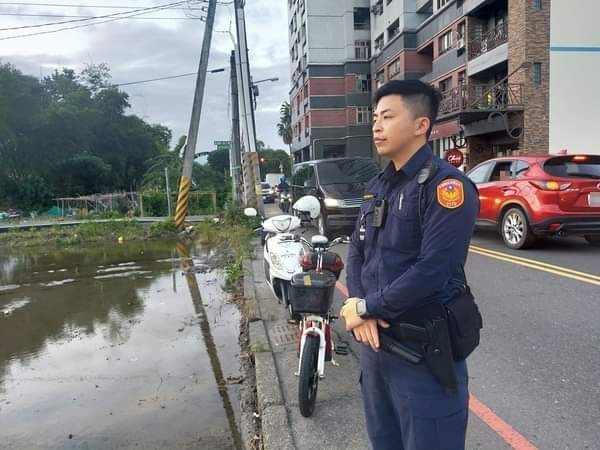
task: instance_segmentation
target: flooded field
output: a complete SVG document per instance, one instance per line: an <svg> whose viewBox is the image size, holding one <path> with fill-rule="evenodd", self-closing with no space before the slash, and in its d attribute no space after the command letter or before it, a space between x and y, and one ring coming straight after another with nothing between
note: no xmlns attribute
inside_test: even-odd
<svg viewBox="0 0 600 450"><path fill-rule="evenodd" d="M222 290L224 272L211 269L211 253L198 247L190 249L191 260L183 260L188 275L183 275L181 258L173 243L153 242L37 253L33 250L9 253L0 248L0 448L21 449L189 448L208 449L231 449L239 447L238 418L239 343L239 313L236 305L228 303L228 296Z"/></svg>

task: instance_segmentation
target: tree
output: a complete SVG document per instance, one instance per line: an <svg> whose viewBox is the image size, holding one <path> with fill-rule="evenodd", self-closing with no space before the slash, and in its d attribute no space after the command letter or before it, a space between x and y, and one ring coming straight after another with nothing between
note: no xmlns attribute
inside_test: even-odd
<svg viewBox="0 0 600 450"><path fill-rule="evenodd" d="M286 176L290 176L291 172L291 162L289 154L284 150L263 149L258 155L259 157L259 161L264 161L259 164L261 176L261 179L264 179L267 173L281 173L280 164L283 168L283 172Z"/></svg>
<svg viewBox="0 0 600 450"><path fill-rule="evenodd" d="M87 154L80 154L64 162L59 168L60 180L56 185L59 188L62 195L71 195L75 196L90 193L101 192L106 189L107 184L110 178L111 167L101 159L95 156Z"/></svg>
<svg viewBox="0 0 600 450"><path fill-rule="evenodd" d="M49 206L52 194L58 196L134 189L144 180L149 161L168 152L171 139L171 131L164 126L149 124L137 116L125 114L129 107L128 94L109 84L110 72L106 64L89 66L79 74L71 69L58 70L41 81L22 73L10 64L0 64L0 202L7 207L38 208ZM161 165L161 180L164 169Z"/></svg>
<svg viewBox="0 0 600 450"><path fill-rule="evenodd" d="M291 105L286 101L281 105L280 112L280 120L278 124L277 123L278 134L282 139L285 144L289 146L291 155L291 144L293 140L293 133L291 121L292 116Z"/></svg>
<svg viewBox="0 0 600 450"><path fill-rule="evenodd" d="M214 150L208 154L207 162L210 167L215 171L221 173L229 172L230 167L229 154L229 150L224 148L220 149Z"/></svg>

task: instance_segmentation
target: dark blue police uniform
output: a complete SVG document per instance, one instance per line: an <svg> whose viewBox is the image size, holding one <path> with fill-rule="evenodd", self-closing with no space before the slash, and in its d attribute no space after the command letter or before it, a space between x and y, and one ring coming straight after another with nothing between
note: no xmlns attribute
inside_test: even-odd
<svg viewBox="0 0 600 450"><path fill-rule="evenodd" d="M434 156L429 146L425 145L398 171L392 163L369 183L350 246L347 264L347 283L350 297L365 298L368 314L392 323L405 311L432 302L446 302L462 291L465 283L463 269L479 205L477 190L461 172L446 162ZM367 346L361 346L361 381L369 438L374 449L460 450L464 448L468 411L467 367L464 361L455 363L458 386L457 394L447 394L425 365L414 366L384 351L374 352ZM386 218L382 227L376 228L372 224L375 202L382 199L387 203ZM420 171L429 160L437 169L428 181L421 185L417 180Z"/></svg>

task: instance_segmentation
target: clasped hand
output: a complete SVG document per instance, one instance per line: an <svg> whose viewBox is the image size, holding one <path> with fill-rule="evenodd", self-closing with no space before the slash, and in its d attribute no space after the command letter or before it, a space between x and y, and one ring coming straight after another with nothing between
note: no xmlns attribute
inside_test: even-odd
<svg viewBox="0 0 600 450"><path fill-rule="evenodd" d="M361 299L355 298L348 298L345 302L339 314L344 320L346 324L346 330L352 332L357 341L370 346L375 352L379 351L380 345L378 327L387 328L390 326L387 322L381 319L362 319L356 312L356 303Z"/></svg>

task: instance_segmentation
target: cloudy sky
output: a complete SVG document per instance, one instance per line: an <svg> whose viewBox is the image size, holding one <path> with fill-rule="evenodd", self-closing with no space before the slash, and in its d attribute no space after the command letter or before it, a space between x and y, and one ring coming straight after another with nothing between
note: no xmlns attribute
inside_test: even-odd
<svg viewBox="0 0 600 450"><path fill-rule="evenodd" d="M180 19L200 14L199 10L189 11L203 5L200 0L170 9L143 15L144 19L125 19L78 29L14 39L4 38L82 24L86 22L31 28L15 28L60 21L75 20L79 17L57 17L62 16L96 16L128 11L122 7L142 8L172 3L177 0L48 0L1 0L0 5L0 61L12 63L23 72L38 77L48 75L56 69L67 67L79 70L89 63L106 63L110 66L113 83L122 83L193 72L197 70L205 23L198 20ZM273 148L286 148L276 133L280 105L287 97L289 85L286 0L246 0L246 13L251 72L254 80L279 76L280 82L261 84L256 115L258 138ZM163 124L172 129L175 143L180 135L187 134L195 81L194 76L123 87L130 97L131 111L149 122ZM207 151L214 149L213 140L230 140L230 125L228 114L229 70L225 72L208 75L197 150ZM209 68L229 67L229 57L233 45L227 30L235 31L234 9L231 4L218 4ZM120 5L120 10L106 7ZM179 18L174 20L166 20L162 18Z"/></svg>

